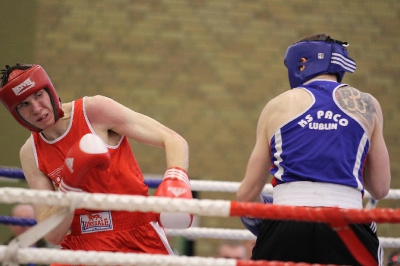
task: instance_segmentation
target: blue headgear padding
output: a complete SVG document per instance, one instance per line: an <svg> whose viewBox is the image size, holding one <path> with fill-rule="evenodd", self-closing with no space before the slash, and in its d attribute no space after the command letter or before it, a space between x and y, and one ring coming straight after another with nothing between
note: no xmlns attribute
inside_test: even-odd
<svg viewBox="0 0 400 266"><path fill-rule="evenodd" d="M353 73L357 67L355 61L348 56L348 52L346 48L348 44L344 42L336 41L331 39L328 41L318 40L297 42L289 47L286 52L284 63L288 70L289 81L291 88L297 87L312 78L325 73L332 73L337 74L338 82L342 81L345 72ZM305 58L307 62L301 62L300 58ZM304 70L300 71L301 66L305 66Z"/></svg>

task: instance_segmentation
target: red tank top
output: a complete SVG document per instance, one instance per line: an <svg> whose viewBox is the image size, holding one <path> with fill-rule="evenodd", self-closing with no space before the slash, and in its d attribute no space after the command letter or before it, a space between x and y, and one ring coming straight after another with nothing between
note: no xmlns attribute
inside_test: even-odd
<svg viewBox="0 0 400 266"><path fill-rule="evenodd" d="M82 189L88 192L95 193L106 193L136 195L148 196L148 187L144 183L144 179L142 173L130 146L128 139L123 135L116 146L108 146L111 156L111 165L106 171L102 171L95 169L91 171L89 176ZM64 159L71 146L87 133L95 133L86 115L84 101L84 97L73 102L70 124L66 132L54 141L47 141L41 133L32 132L33 144L38 168L45 174L58 186L60 182L60 172L63 165Z"/></svg>

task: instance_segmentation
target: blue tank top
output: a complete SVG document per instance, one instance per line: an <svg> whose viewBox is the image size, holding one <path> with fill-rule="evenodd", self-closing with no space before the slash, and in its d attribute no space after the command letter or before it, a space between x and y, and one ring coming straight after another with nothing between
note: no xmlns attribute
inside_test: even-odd
<svg viewBox="0 0 400 266"><path fill-rule="evenodd" d="M360 123L345 113L335 99L335 89L347 85L325 80L316 80L310 83L300 86L310 93L313 98L313 102L310 108L280 127L275 133L270 142L271 160L272 164L270 172L274 177L271 182L273 186L288 182L305 181L331 183L353 187L364 193L362 177L366 158L370 143L368 135Z"/></svg>

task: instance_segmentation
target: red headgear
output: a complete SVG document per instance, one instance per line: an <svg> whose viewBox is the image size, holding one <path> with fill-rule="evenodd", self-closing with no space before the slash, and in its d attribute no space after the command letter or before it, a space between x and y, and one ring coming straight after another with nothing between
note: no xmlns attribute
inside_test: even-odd
<svg viewBox="0 0 400 266"><path fill-rule="evenodd" d="M39 132L43 130L29 123L24 119L21 116L16 109L19 104L29 96L37 92L42 89L45 89L48 93L50 97L54 113L55 121L57 121L64 116L59 98L48 76L44 70L40 65L32 65L32 67L24 70L16 68L9 74L8 81L0 90L0 100L3 104L19 123L30 130L33 131Z"/></svg>

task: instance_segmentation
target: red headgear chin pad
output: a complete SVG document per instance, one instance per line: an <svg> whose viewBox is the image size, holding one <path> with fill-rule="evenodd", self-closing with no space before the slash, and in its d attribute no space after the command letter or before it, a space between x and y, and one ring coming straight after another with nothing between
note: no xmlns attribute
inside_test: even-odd
<svg viewBox="0 0 400 266"><path fill-rule="evenodd" d="M9 74L9 80L0 90L0 100L8 110L21 125L32 131L39 132L43 130L34 126L23 119L17 111L17 106L29 96L37 92L42 89L45 89L48 93L50 97L54 111L55 121L64 116L59 98L48 76L44 70L40 65L33 65L28 69L24 70L16 69Z"/></svg>

